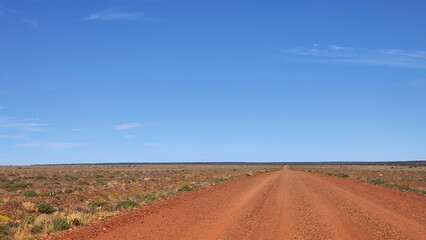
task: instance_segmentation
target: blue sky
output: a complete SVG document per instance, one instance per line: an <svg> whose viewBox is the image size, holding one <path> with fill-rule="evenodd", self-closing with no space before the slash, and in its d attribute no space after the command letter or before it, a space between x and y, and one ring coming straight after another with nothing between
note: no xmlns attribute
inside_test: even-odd
<svg viewBox="0 0 426 240"><path fill-rule="evenodd" d="M160 1L28 0L0 1L0 164L11 164L148 161L153 162L188 161L304 161L368 160L413 160L426 159L426 2L422 1L206 1Z"/></svg>

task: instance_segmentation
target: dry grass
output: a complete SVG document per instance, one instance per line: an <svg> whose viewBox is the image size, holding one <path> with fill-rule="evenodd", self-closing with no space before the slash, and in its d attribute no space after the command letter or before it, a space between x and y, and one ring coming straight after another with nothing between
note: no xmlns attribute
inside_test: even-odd
<svg viewBox="0 0 426 240"><path fill-rule="evenodd" d="M5 210L0 216L0 224L7 224L9 239L28 239L49 234L55 231L53 225L56 220L63 219L71 226L77 226L86 224L94 220L105 218L139 205L143 206L175 194L254 174L279 169L279 166L265 165L83 165L71 165L67 166L0 166L0 209ZM49 214L42 214L37 207L40 202L46 203L53 207L54 212ZM33 191L38 194L24 194Z"/></svg>
<svg viewBox="0 0 426 240"><path fill-rule="evenodd" d="M294 165L289 168L303 171L316 172L333 176L337 176L340 174L347 174L349 177L377 184L379 183L388 186L419 193L426 193L426 166L398 166L376 165Z"/></svg>

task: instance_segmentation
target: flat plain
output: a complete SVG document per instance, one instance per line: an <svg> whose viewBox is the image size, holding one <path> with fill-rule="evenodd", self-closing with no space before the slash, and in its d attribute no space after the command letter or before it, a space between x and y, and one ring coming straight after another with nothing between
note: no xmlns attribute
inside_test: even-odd
<svg viewBox="0 0 426 240"><path fill-rule="evenodd" d="M87 224L92 221L106 218L139 206L149 205L158 200L165 199L170 196L221 183L227 181L259 173L279 169L275 165L196 165L186 164L126 165L61 165L39 166L0 166L0 239L28 239L44 236L78 226Z"/></svg>
<svg viewBox="0 0 426 240"><path fill-rule="evenodd" d="M2 174L2 198L1 207L5 221L1 224L9 232L3 232L3 239L29 239L33 238L66 240L153 239L329 239L426 239L426 198L425 191L426 169L423 164L414 166L384 165L173 165L112 165L4 167Z"/></svg>

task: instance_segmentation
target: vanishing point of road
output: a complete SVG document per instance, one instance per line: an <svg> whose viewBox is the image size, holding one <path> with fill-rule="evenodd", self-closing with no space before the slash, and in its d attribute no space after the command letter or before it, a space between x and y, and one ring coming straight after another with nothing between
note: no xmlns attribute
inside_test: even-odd
<svg viewBox="0 0 426 240"><path fill-rule="evenodd" d="M377 239L426 239L426 197L417 194L383 186L377 186L359 181L328 176L317 173L295 171L284 167L282 170L255 175L173 197L171 199L115 216L105 221L101 221L52 236L51 239L79 239L102 240L123 239L128 240L153 239L177 240L242 239L251 239L255 240L266 239Z"/></svg>

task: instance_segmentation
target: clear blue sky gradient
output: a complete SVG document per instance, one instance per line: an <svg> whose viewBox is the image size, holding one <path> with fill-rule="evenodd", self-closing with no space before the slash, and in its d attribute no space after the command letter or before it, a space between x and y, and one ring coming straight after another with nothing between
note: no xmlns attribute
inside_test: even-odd
<svg viewBox="0 0 426 240"><path fill-rule="evenodd" d="M340 1L247 1L166 1L141 1L46 0L32 1L0 1L0 165L13 164L146 161L154 162L189 161L282 161L415 160L426 159L426 1Z"/></svg>

